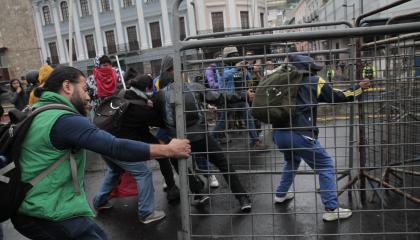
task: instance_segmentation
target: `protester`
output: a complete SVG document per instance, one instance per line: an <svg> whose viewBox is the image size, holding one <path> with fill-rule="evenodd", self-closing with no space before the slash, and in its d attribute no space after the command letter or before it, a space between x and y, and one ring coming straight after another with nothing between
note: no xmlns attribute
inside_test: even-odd
<svg viewBox="0 0 420 240"><path fill-rule="evenodd" d="M25 90L22 85L21 81L17 79L12 79L10 82L10 88L9 95L11 103L15 106L16 109L21 110L22 110L27 106L28 102L28 95L27 95Z"/></svg>
<svg viewBox="0 0 420 240"><path fill-rule="evenodd" d="M219 84L219 89L225 96L222 103L219 104L218 108L227 110L219 110L217 116L216 125L214 129L214 137L221 143L229 142L225 133L226 129L226 122L230 111L229 108L233 108L242 109L236 111L240 117L239 121L245 121L249 134L251 142L249 147L259 150L264 150L268 148L259 138L254 119L251 113L248 99L252 99L255 94L252 89L248 89L248 83L251 79L251 74L248 70L245 62L237 60L224 60L225 65L223 71L223 76ZM225 47L223 50L223 58L237 57L240 56L236 47Z"/></svg>
<svg viewBox="0 0 420 240"><path fill-rule="evenodd" d="M93 75L88 77L87 82L89 88L90 104L94 112L101 100L115 93L119 89L119 85L122 81L121 76L125 75L117 69L113 68L111 60L106 54L100 57L96 57L94 63Z"/></svg>
<svg viewBox="0 0 420 240"><path fill-rule="evenodd" d="M46 81L43 87L38 88L34 93L40 100L32 107L36 108L48 104L55 103L67 105L79 114L64 110L48 110L37 115L33 121L22 144L22 150L20 154L20 164L22 181L26 183L59 159L65 156L69 159L70 154L74 158L77 164L78 187L80 188L80 194L76 193L73 186L69 161L65 161L62 165L51 172L28 192L12 222L17 230L26 237L32 239L107 239L106 235L98 225L90 218L94 215L87 202L84 188L85 154L86 149L133 164L155 158L167 157L186 158L190 155L191 150L188 140L173 139L169 145L153 144L149 145L139 141L117 138L106 132L95 127L86 117L88 104L90 100L87 90L86 79L82 72L72 67L59 67L53 71Z"/></svg>
<svg viewBox="0 0 420 240"><path fill-rule="evenodd" d="M44 83L47 79L48 77L54 69L49 65L48 64L44 64L40 69L38 73L38 85L42 87ZM39 100L38 98L34 96L34 91L31 91L29 97L29 105L31 106Z"/></svg>
<svg viewBox="0 0 420 240"><path fill-rule="evenodd" d="M155 211L154 202L154 194L152 172L143 162L138 163L134 166L130 163L124 163L117 159L113 160L106 156L103 156L109 167L100 189L93 201L95 208L99 209L110 206L109 201L110 195L113 189L119 184L118 180L125 171L129 173L135 178L137 185L139 213L140 221L145 224L162 219L165 215L163 211ZM163 126L163 122L158 113L153 109L153 105L149 98L152 92L152 85L153 79L146 75L140 75L130 81L131 88L124 93L124 98L133 101L137 101L137 103L130 104L128 108L120 121L119 131L115 136L148 143L159 144L159 141L150 133L149 126ZM175 184L171 165L168 158L158 159L163 176L168 187L167 192L167 197L169 201L176 201L180 199L179 190ZM151 217L147 218L152 212L156 213Z"/></svg>
<svg viewBox="0 0 420 240"><path fill-rule="evenodd" d="M192 153L200 153L207 152L208 160L218 168L222 173L231 190L239 202L241 211L246 212L251 211L251 202L250 198L236 174L228 174L235 172L233 165L228 162L221 148L214 138L210 135L205 134L206 128L204 121L203 113L200 101L199 103L200 96L196 96L196 93L202 93L205 87L197 83L193 84L184 84L189 92L189 94L185 94L184 98L185 110L191 113L185 115L186 132L186 136L191 142ZM156 108L164 119L166 132L172 137L176 137L176 122L174 105L172 101L174 92L174 78L173 59L167 55L162 61L163 65L168 62L167 66L162 68L162 72L159 83L160 89L156 97ZM200 193L192 191L195 193Z"/></svg>
<svg viewBox="0 0 420 240"><path fill-rule="evenodd" d="M296 106L291 123L290 128L275 129L279 126L273 123L274 132L273 137L275 143L284 154L286 163L274 198L275 203L282 203L290 199L294 198L294 192L287 192L291 186L302 159L319 175L320 193L322 201L325 207L325 212L323 215L323 220L328 221L332 221L351 217L352 213L350 209L340 208L338 203L336 182L336 178L333 159L327 152L318 139L319 130L316 126L317 112L317 106L319 102L335 103L352 101L359 95L364 91L362 90L369 87L369 82L363 81L357 86L345 91L334 89L322 78L316 74L323 68L315 63L311 57L300 55L289 55L289 61L296 69L311 71L303 78L303 85L299 88L296 100Z"/></svg>

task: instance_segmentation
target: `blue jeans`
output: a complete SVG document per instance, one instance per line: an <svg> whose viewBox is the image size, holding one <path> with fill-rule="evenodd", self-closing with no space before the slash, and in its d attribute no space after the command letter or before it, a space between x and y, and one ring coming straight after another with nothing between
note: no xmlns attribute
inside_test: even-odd
<svg viewBox="0 0 420 240"><path fill-rule="evenodd" d="M319 175L320 193L323 205L328 209L336 209L338 205L336 182L333 160L322 146L319 141L292 131L284 131L276 130L273 135L273 139L275 143L281 150L284 154L286 163L283 170L284 171L281 177L279 185L276 190L276 195L279 197L284 197L289 189L293 181L302 159Z"/></svg>
<svg viewBox="0 0 420 240"><path fill-rule="evenodd" d="M152 173L150 169L146 166L144 162L126 162L120 161L103 156L109 167L100 189L96 194L93 200L93 204L95 208L99 208L102 205L106 204L109 200L110 194L115 187L119 184L119 179L122 174L126 171L130 173L136 181L138 193L138 214L140 218L144 218L153 213L155 209L154 200L154 189L153 184Z"/></svg>
<svg viewBox="0 0 420 240"><path fill-rule="evenodd" d="M236 112L240 114L240 119L245 120L247 125L247 129L248 129L251 140L251 143L254 144L258 141L259 141L259 137L255 126L255 121L251 113L251 110L249 106L248 102L244 101L243 102L231 103L227 104L227 108L240 108L240 110L233 110ZM219 137L223 137L224 133L226 130L226 126L228 111L230 110L223 110L217 112L217 116L215 128L213 129L214 133L214 137L218 138Z"/></svg>
<svg viewBox="0 0 420 240"><path fill-rule="evenodd" d="M57 222L32 217L23 215L17 215L12 218L12 222L16 230L24 236L30 239L41 240L71 239L78 240L106 240L107 236L99 226L89 217L77 217Z"/></svg>

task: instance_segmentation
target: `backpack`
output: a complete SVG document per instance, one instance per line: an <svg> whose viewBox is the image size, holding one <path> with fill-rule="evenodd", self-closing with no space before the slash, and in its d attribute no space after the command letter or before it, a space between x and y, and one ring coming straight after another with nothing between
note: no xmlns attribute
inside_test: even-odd
<svg viewBox="0 0 420 240"><path fill-rule="evenodd" d="M297 94L303 80L304 76L309 74L309 72L295 69L285 70L276 72L263 79L259 84L256 90L255 98L252 104L252 116L264 123L273 124L277 127L289 127L291 121L291 117L293 117L295 109Z"/></svg>
<svg viewBox="0 0 420 240"><path fill-rule="evenodd" d="M68 158L68 155L65 155L29 182L22 182L21 179L20 158L21 148L22 144L34 118L40 113L52 109L61 109L70 111L76 113L72 108L62 104L49 104L38 108L33 111L21 112L15 117L14 121L0 127L0 190L1 194L0 203L0 222L7 220L13 216L17 211L25 197L26 193L37 183L41 180ZM76 194L81 192L77 181L77 168L75 160L73 159L71 154L70 158L73 182Z"/></svg>
<svg viewBox="0 0 420 240"><path fill-rule="evenodd" d="M124 98L126 91L122 90L114 95L106 98L100 103L96 110L95 115L93 119L93 123L99 128L108 132L114 135L117 135L120 129L121 124L123 117L125 113L128 109L130 104L143 105L147 105L142 99L136 100L131 100Z"/></svg>

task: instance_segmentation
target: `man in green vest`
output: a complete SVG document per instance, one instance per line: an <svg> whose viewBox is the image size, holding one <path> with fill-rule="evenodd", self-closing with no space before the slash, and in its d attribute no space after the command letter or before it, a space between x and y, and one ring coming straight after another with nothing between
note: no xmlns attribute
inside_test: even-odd
<svg viewBox="0 0 420 240"><path fill-rule="evenodd" d="M117 138L110 134L97 128L85 117L89 106L89 97L87 90L86 79L82 72L75 68L69 67L59 67L52 72L42 88L36 88L35 95L41 99L35 104L34 108L53 103L64 104L75 110L78 114L64 110L48 110L37 115L28 131L27 135L22 144L20 163L22 181L28 182L65 155L70 160L70 154L77 164L77 182L73 183L70 161L66 160L33 187L27 194L16 215L12 219L14 226L21 234L30 239L89 239L100 240L107 239L106 235L101 229L91 218L94 214L87 201L83 183L86 159L85 148L92 151L131 163L164 157L186 158L190 155L191 149L188 140L175 139L167 145L151 145L138 141ZM79 187L81 191L76 191Z"/></svg>

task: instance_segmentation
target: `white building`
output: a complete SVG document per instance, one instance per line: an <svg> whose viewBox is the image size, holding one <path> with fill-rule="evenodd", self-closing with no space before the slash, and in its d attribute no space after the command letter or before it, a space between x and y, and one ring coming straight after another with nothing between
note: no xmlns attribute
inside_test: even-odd
<svg viewBox="0 0 420 240"><path fill-rule="evenodd" d="M76 66L84 70L93 64L91 58L105 54L117 54L122 56L126 65L132 65L141 72L157 72L160 66L160 60L162 56L171 53L173 39L171 34L172 28L172 8L173 0L32 0L38 41L43 60L49 58L53 64L65 64L69 62L69 9L70 1L73 1L74 36L73 57ZM265 26L267 6L264 0L184 0L180 8L181 38L192 35L207 33L260 27Z"/></svg>

